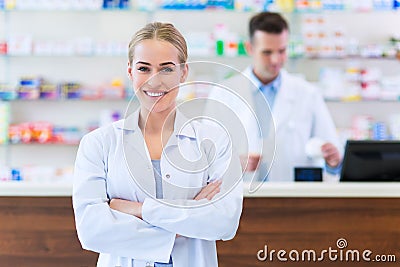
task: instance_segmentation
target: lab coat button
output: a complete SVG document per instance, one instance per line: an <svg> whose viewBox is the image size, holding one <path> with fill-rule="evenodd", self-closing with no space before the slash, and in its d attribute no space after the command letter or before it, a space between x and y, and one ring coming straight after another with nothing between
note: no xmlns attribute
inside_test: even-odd
<svg viewBox="0 0 400 267"><path fill-rule="evenodd" d="M152 267L151 263L150 262L146 262L146 266L144 267Z"/></svg>
<svg viewBox="0 0 400 267"><path fill-rule="evenodd" d="M170 178L170 174L166 174L165 178L166 176L166 179L168 179Z"/></svg>

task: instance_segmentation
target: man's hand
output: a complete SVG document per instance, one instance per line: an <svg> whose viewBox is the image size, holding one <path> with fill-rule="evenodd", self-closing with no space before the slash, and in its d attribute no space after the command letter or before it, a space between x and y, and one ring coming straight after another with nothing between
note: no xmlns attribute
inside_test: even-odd
<svg viewBox="0 0 400 267"><path fill-rule="evenodd" d="M243 172L250 172L255 171L258 169L261 158L261 155L257 154L250 154L246 155L240 155L240 160Z"/></svg>
<svg viewBox="0 0 400 267"><path fill-rule="evenodd" d="M194 200L198 200L205 199L211 200L214 196L220 192L221 184L222 184L222 180L218 180L210 183L206 186L195 196Z"/></svg>
<svg viewBox="0 0 400 267"><path fill-rule="evenodd" d="M142 203L138 202L125 200L121 199L111 199L110 204L110 208L121 212L135 216L141 219L142 219Z"/></svg>
<svg viewBox="0 0 400 267"><path fill-rule="evenodd" d="M340 154L338 149L331 143L326 143L321 146L321 151L324 158L329 167L336 167L340 164L341 160Z"/></svg>

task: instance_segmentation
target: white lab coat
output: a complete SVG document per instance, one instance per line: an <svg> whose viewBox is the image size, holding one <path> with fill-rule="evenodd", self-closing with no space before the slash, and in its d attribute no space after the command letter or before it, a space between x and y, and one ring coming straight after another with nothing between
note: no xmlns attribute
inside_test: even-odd
<svg viewBox="0 0 400 267"><path fill-rule="evenodd" d="M100 253L97 266L110 267L153 266L153 262L168 262L171 254L174 267L209 267L218 266L215 240L228 240L233 238L237 230L242 208L243 193L240 164L237 156L232 151L230 140L217 129L205 127L198 122L187 123L187 119L178 111L175 120L174 131L165 148L160 163L163 180L163 195L170 205L164 204L155 198L155 183L151 161L141 131L138 127L139 112L135 111L130 117L89 133L81 141L76 158L73 189L73 204L78 236L83 248ZM142 220L130 215L109 208L108 201L113 198L143 202ZM193 201L194 196L209 182L221 178L223 180L221 191L213 200L219 199L211 204L208 200ZM187 168L197 169L197 172L185 172ZM203 169L206 162L210 162L209 168ZM199 207L193 207L201 204L209 204ZM215 146L210 145L210 139ZM183 208L175 205L183 205Z"/></svg>
<svg viewBox="0 0 400 267"><path fill-rule="evenodd" d="M255 121L255 117L251 114L249 107L255 110L254 103L254 95L258 94L257 97L263 97L261 93L257 92L256 82L251 80L250 67L241 74L222 83L237 93L240 98L224 90L213 89L208 97L213 100L218 100L231 107L237 117L241 118L241 122L246 130L247 138L247 147L238 147L240 153L263 153L263 163L260 171L262 179L269 170L268 181L294 181L294 167L308 167L315 166L324 167L324 162L306 157L306 144L312 138L319 138L327 142L331 142L343 153L341 145L333 121L321 94L318 89L302 78L291 74L284 70L281 70L282 83L276 95L272 110L272 118L268 133L264 136L262 142L259 137L259 130ZM234 145L242 142L233 140ZM206 114L210 113L206 106ZM213 110L213 114L219 113Z"/></svg>

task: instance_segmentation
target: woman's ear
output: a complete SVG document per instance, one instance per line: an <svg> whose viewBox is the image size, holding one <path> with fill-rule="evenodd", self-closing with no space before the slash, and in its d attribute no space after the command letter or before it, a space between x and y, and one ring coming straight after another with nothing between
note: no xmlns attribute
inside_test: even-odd
<svg viewBox="0 0 400 267"><path fill-rule="evenodd" d="M130 63L128 60L128 65L127 70L129 79L132 80L133 79L132 74L132 68Z"/></svg>
<svg viewBox="0 0 400 267"><path fill-rule="evenodd" d="M189 67L187 63L181 63L183 64L182 68L181 66L182 72L180 80L181 83L185 82L188 75Z"/></svg>

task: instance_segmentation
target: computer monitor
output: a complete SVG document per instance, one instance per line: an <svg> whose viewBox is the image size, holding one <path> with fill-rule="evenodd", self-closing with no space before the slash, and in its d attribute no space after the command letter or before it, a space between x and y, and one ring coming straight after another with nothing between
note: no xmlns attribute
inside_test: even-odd
<svg viewBox="0 0 400 267"><path fill-rule="evenodd" d="M350 181L355 182L359 181L365 182L400 181L400 141L391 141L353 140L349 140L346 144L340 180L343 181Z"/></svg>

